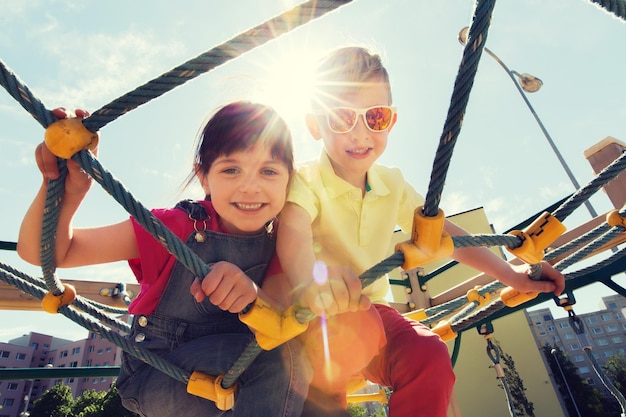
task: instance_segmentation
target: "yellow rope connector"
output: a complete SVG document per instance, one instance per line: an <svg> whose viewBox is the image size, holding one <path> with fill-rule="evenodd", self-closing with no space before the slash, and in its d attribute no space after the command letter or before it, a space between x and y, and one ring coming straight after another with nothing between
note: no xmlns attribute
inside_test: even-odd
<svg viewBox="0 0 626 417"><path fill-rule="evenodd" d="M446 320L441 320L436 326L431 329L434 333L438 334L445 343L456 338L457 337L457 333L453 331L450 322Z"/></svg>
<svg viewBox="0 0 626 417"><path fill-rule="evenodd" d="M218 409L226 411L231 409L234 407L235 397L235 386L226 389L222 387L221 383L223 379L223 376L211 376L195 370L191 375L187 387L187 393L213 401Z"/></svg>
<svg viewBox="0 0 626 417"><path fill-rule="evenodd" d="M620 214L618 210L613 210L608 213L607 212L606 218L607 224L613 227L620 226L626 228L626 219L622 216Z"/></svg>
<svg viewBox="0 0 626 417"><path fill-rule="evenodd" d="M402 314L403 316L411 319L417 321L421 321L427 319L427 314L425 310L426 309L418 309L416 310L407 312Z"/></svg>
<svg viewBox="0 0 626 417"><path fill-rule="evenodd" d="M67 119L60 119L47 126L44 137L46 145L54 155L64 159L69 159L78 152L85 149L93 150L97 147L99 139L98 134L90 131L83 125L82 118L71 118Z"/></svg>
<svg viewBox="0 0 626 417"><path fill-rule="evenodd" d="M500 293L500 298L504 305L508 307L515 307L533 299L537 297L538 293L521 293L517 290L511 287L507 287L502 289Z"/></svg>
<svg viewBox="0 0 626 417"><path fill-rule="evenodd" d="M75 300L77 292L74 286L68 284L64 284L64 292L58 295L54 295L52 292L48 292L42 299L41 305L44 311L51 314L57 314L61 307L66 306L70 304Z"/></svg>
<svg viewBox="0 0 626 417"><path fill-rule="evenodd" d="M489 293L487 293L483 295L482 295L477 291L482 287L478 286L477 286L472 289L469 290L466 295L469 302L475 302L477 303L477 307L481 307L485 305L485 304L489 302L491 297Z"/></svg>
<svg viewBox="0 0 626 417"><path fill-rule="evenodd" d="M367 385L367 380L363 378L355 378L348 381L346 392L349 394L351 394L357 391L366 387Z"/></svg>
<svg viewBox="0 0 626 417"><path fill-rule="evenodd" d="M523 231L515 230L508 233L518 237L522 240L522 245L516 248L507 248L507 250L520 259L529 264L537 264L543 259L545 249L557 239L567 228L557 219L548 212L544 212L530 225Z"/></svg>
<svg viewBox="0 0 626 417"><path fill-rule="evenodd" d="M295 316L296 306L289 307L285 312L281 313L260 297L257 298L250 309L244 313L239 313L239 319L249 327L253 332L260 347L266 350L270 350L302 333L308 328L308 323L299 323Z"/></svg>
<svg viewBox="0 0 626 417"><path fill-rule="evenodd" d="M416 268L425 264L451 255L454 251L454 244L451 237L443 231L443 227L445 220L444 212L440 209L436 216L425 216L422 211L423 205L415 209L411 240L397 244L394 251L401 251L404 255L404 263L401 267L405 270Z"/></svg>
<svg viewBox="0 0 626 417"><path fill-rule="evenodd" d="M353 394L347 396L347 402L350 403L375 402L379 402L381 404L388 404L388 399L387 394L384 389L380 389L375 393Z"/></svg>

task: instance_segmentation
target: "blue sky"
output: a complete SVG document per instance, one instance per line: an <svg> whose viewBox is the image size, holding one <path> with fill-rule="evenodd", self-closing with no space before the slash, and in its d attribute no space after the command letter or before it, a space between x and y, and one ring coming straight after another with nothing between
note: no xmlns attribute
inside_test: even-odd
<svg viewBox="0 0 626 417"><path fill-rule="evenodd" d="M328 49L355 43L372 46L382 53L390 73L399 119L381 163L400 167L409 181L425 195L462 52L456 33L471 22L473 1L394 0L390 1L358 0L254 50L134 110L101 129L100 160L148 207L168 207L181 198L201 196L196 188L180 188L191 167L192 146L198 128L209 111L226 102L243 97L267 101L282 111L293 127L298 159L316 157L320 145L308 137L302 122L302 96L288 74L305 74L312 61ZM156 2L146 0L95 2L30 0L4 2L0 25L0 57L47 107L85 108L93 111L168 70L297 4L292 1L267 0ZM585 0L502 0L496 5L486 45L512 69L542 78L544 88L528 97L581 185L593 179L593 173L582 152L608 135L626 142L626 85L622 77L626 70L622 39L626 39L626 25ZM507 74L488 56L483 54L443 192L441 207L448 215L483 206L497 232L504 231L573 191L572 185ZM0 240L16 241L19 224L41 181L32 154L44 131L8 94L0 93L0 198L3 202ZM0 342L32 330L69 338L82 338L87 332L64 317L50 316L40 312L0 311ZM77 226L105 224L126 218L127 214L96 185L76 219ZM133 282L125 263L58 271L61 278ZM576 293L578 313L596 309L600 296L612 293L603 287L591 286ZM2 251L2 261L37 277L40 269L24 263L13 253ZM583 207L564 222L569 229L591 218ZM607 197L600 193L590 201L599 213L612 209Z"/></svg>

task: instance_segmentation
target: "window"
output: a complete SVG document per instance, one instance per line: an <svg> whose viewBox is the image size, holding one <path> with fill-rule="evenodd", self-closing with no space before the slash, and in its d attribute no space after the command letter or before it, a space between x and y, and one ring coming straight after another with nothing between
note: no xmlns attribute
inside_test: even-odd
<svg viewBox="0 0 626 417"><path fill-rule="evenodd" d="M606 314L606 313L601 315L601 320L604 321L608 321L612 319L612 316L610 314Z"/></svg>
<svg viewBox="0 0 626 417"><path fill-rule="evenodd" d="M570 348L571 351L578 350L580 349L580 346L577 344L572 344L571 343Z"/></svg>
<svg viewBox="0 0 626 417"><path fill-rule="evenodd" d="M609 350L603 352L603 356L606 358L609 358L614 355L613 351Z"/></svg>
<svg viewBox="0 0 626 417"><path fill-rule="evenodd" d="M72 349L72 355L75 355L80 353L80 347L76 347Z"/></svg>
<svg viewBox="0 0 626 417"><path fill-rule="evenodd" d="M39 346L39 344L35 342L31 344L31 347L35 350L37 350Z"/></svg>
<svg viewBox="0 0 626 417"><path fill-rule="evenodd" d="M593 328L592 331L593 334L601 334L603 332L602 328Z"/></svg>
<svg viewBox="0 0 626 417"><path fill-rule="evenodd" d="M545 336L548 334L544 331L540 331L542 332L539 332L539 336Z"/></svg>
<svg viewBox="0 0 626 417"><path fill-rule="evenodd" d="M44 348L48 349L49 348L49 344L43 344Z"/></svg>
<svg viewBox="0 0 626 417"><path fill-rule="evenodd" d="M0 351L0 358L9 358L10 354L10 352L8 351Z"/></svg>
<svg viewBox="0 0 626 417"><path fill-rule="evenodd" d="M548 331L552 332L555 331L555 327L551 325L552 326L549 326L547 327Z"/></svg>
<svg viewBox="0 0 626 417"><path fill-rule="evenodd" d="M102 353L103 355L103 349L98 349L97 354L101 355Z"/></svg>
<svg viewBox="0 0 626 417"><path fill-rule="evenodd" d="M110 346L106 348L106 352L111 352L112 350L112 349Z"/></svg>
<svg viewBox="0 0 626 417"><path fill-rule="evenodd" d="M14 403L15 400L11 398L4 398L2 402L2 405L5 407L12 407Z"/></svg>
<svg viewBox="0 0 626 417"><path fill-rule="evenodd" d="M584 356L582 355L575 355L573 358L574 362L583 362L584 360Z"/></svg>
<svg viewBox="0 0 626 417"><path fill-rule="evenodd" d="M93 360L89 359L86 364L87 367L91 367L92 365L92 361Z"/></svg>
<svg viewBox="0 0 626 417"><path fill-rule="evenodd" d="M59 357L62 358L67 357L68 355L68 351L61 351Z"/></svg>
<svg viewBox="0 0 626 417"><path fill-rule="evenodd" d="M26 358L26 354L24 353L19 353L16 355L16 359L22 361L24 361Z"/></svg>
<svg viewBox="0 0 626 417"><path fill-rule="evenodd" d="M9 382L7 386L7 390L12 391L17 391L18 387L18 384L13 382Z"/></svg>
<svg viewBox="0 0 626 417"><path fill-rule="evenodd" d="M618 308L617 303L613 302L609 302L607 305L607 308L610 309L616 309Z"/></svg>
<svg viewBox="0 0 626 417"><path fill-rule="evenodd" d="M70 384L74 382L74 378L67 378L66 380L66 384Z"/></svg>
<svg viewBox="0 0 626 417"><path fill-rule="evenodd" d="M552 320L552 316L550 315L544 315L543 318L544 321L550 321Z"/></svg>
<svg viewBox="0 0 626 417"><path fill-rule="evenodd" d="M540 321L536 321L534 324L537 326L541 326L542 324L542 322Z"/></svg>
<svg viewBox="0 0 626 417"><path fill-rule="evenodd" d="M590 368L588 367L580 367L579 369L579 373L584 374L584 373L588 373L590 372Z"/></svg>
<svg viewBox="0 0 626 417"><path fill-rule="evenodd" d="M76 361L74 361L70 363L70 367L78 367L78 362Z"/></svg>
<svg viewBox="0 0 626 417"><path fill-rule="evenodd" d="M618 329L617 325L611 324L612 325L607 325L606 328L607 332L614 332L618 330Z"/></svg>
<svg viewBox="0 0 626 417"><path fill-rule="evenodd" d="M563 329L566 328L570 328L569 323L565 322L561 322L560 324L559 322L559 327Z"/></svg>
<svg viewBox="0 0 626 417"><path fill-rule="evenodd" d="M614 338L613 336L611 340L614 341L612 342L618 344L623 342L623 338L620 336L615 336Z"/></svg>
<svg viewBox="0 0 626 417"><path fill-rule="evenodd" d="M608 340L606 339L600 338L602 339L597 339L596 343L597 341L598 346L607 346L608 344Z"/></svg>
<svg viewBox="0 0 626 417"><path fill-rule="evenodd" d="M90 353L94 352L95 348L93 345L91 346L89 346L88 352Z"/></svg>
<svg viewBox="0 0 626 417"><path fill-rule="evenodd" d="M597 318L595 317L588 317L587 320L588 323L591 324L597 322Z"/></svg>
<svg viewBox="0 0 626 417"><path fill-rule="evenodd" d="M566 333L565 335L565 339L567 340L571 340L575 337L573 333Z"/></svg>

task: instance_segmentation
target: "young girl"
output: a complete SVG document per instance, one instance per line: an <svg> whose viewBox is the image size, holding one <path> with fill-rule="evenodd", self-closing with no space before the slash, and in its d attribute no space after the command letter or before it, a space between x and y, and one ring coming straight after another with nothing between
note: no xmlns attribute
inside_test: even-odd
<svg viewBox="0 0 626 417"><path fill-rule="evenodd" d="M74 228L71 222L92 181L73 160L68 160L68 173L58 227L56 245L56 263L59 268L127 260L141 286L141 292L128 308L134 316L130 340L188 371L198 371L211 375L222 375L227 372L253 338L252 333L238 318L237 313L257 298L267 265L274 256L276 217L284 204L293 166L292 138L287 125L272 109L264 105L246 102L234 102L219 109L206 124L199 135L194 167L190 179L197 177L206 195L203 201L185 200L172 209L156 209L152 212L212 268L201 283L156 240L132 218L117 224L95 228ZM301 361L301 348L293 341L260 354L239 378L235 404L232 410L223 412L213 402L187 393L184 384L125 352L117 386L125 407L143 416L300 416L310 377L306 361ZM43 143L37 147L36 159L45 181L24 219L19 234L18 253L25 261L40 265L40 234L47 178L58 178L56 159ZM61 110L56 110L57 117L69 117Z"/></svg>

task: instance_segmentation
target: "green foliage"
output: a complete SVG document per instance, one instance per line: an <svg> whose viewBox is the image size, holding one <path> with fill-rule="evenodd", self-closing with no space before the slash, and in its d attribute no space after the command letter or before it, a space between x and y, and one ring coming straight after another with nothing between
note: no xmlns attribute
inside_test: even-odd
<svg viewBox="0 0 626 417"><path fill-rule="evenodd" d="M121 399L115 386L113 386L107 391L99 392L92 390L88 390L74 400L69 387L59 383L44 393L41 398L34 402L30 417L139 417L138 415L124 408L121 403Z"/></svg>
<svg viewBox="0 0 626 417"><path fill-rule="evenodd" d="M554 348L547 344L543 349L544 354L550 367L559 391L565 403L569 415L580 415L588 417L600 417L612 414L615 408L614 402L606 402L600 391L587 383L587 381L581 378L576 367L559 348Z"/></svg>
<svg viewBox="0 0 626 417"><path fill-rule="evenodd" d="M366 409L363 405L356 403L349 403L347 409L348 413L353 417L366 417L367 410Z"/></svg>
<svg viewBox="0 0 626 417"><path fill-rule="evenodd" d="M626 395L626 356L622 354L618 354L611 357L605 364L604 369L606 374L611 380L615 386L620 392L622 395Z"/></svg>
<svg viewBox="0 0 626 417"><path fill-rule="evenodd" d="M500 360L505 375L505 379L512 397L513 404L512 405L516 416L521 417L535 417L534 410L534 404L528 400L525 393L527 390L524 385L523 381L515 367L515 363L512 357L503 351L499 342L493 339L500 353Z"/></svg>
<svg viewBox="0 0 626 417"><path fill-rule="evenodd" d="M48 390L37 400L33 403L33 407L30 413L30 417L72 417L71 411L73 400L71 391L69 387L60 383L58 383Z"/></svg>

